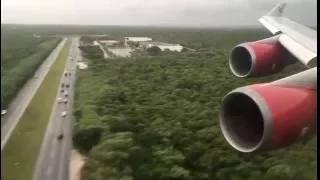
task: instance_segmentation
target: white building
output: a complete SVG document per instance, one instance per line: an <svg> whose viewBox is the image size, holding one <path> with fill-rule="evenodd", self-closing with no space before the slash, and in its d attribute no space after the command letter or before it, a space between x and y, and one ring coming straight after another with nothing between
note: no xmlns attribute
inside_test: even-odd
<svg viewBox="0 0 320 180"><path fill-rule="evenodd" d="M101 37L110 36L107 34L94 34L96 35L92 35L90 36L97 37Z"/></svg>
<svg viewBox="0 0 320 180"><path fill-rule="evenodd" d="M105 45L109 46L113 45L117 43L119 43L119 41L113 40L100 40L99 42Z"/></svg>
<svg viewBox="0 0 320 180"><path fill-rule="evenodd" d="M184 47L179 44L172 44L160 42L148 42L146 43L142 43L142 46L146 47L144 48L149 48L153 46L156 46L160 48L162 52L163 51L167 50L181 52L183 48Z"/></svg>
<svg viewBox="0 0 320 180"><path fill-rule="evenodd" d="M152 41L152 39L148 37L125 37L125 41L128 42L128 41L137 42L145 42Z"/></svg>
<svg viewBox="0 0 320 180"><path fill-rule="evenodd" d="M177 44L178 45L156 45L163 51L165 51L167 48L167 50L181 52L183 48L181 45Z"/></svg>
<svg viewBox="0 0 320 180"><path fill-rule="evenodd" d="M93 45L97 46L101 46L100 45L96 40L95 42L94 40Z"/></svg>
<svg viewBox="0 0 320 180"><path fill-rule="evenodd" d="M82 62L78 62L76 65L78 69L83 70L88 68L88 65Z"/></svg>
<svg viewBox="0 0 320 180"><path fill-rule="evenodd" d="M33 37L36 38L40 38L42 36L34 34L33 33Z"/></svg>

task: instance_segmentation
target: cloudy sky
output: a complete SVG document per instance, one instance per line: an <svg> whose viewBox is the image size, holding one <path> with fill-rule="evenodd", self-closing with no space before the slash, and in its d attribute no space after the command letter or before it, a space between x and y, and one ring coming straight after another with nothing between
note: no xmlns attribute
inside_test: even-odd
<svg viewBox="0 0 320 180"><path fill-rule="evenodd" d="M169 26L217 27L231 26L235 27L242 26L259 26L257 18L265 13L280 0L1 0L1 23L43 24L74 24L97 25L146 25ZM317 0L287 0L288 4L285 14L290 18L304 24L311 25L316 25L317 16L316 7Z"/></svg>

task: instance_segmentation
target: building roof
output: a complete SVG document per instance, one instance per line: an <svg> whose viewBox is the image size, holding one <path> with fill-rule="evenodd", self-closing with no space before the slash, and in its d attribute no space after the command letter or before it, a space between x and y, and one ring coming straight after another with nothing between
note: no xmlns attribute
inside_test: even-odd
<svg viewBox="0 0 320 180"><path fill-rule="evenodd" d="M152 42L149 44L155 45L168 46L175 46L179 44L173 44L162 42Z"/></svg>
<svg viewBox="0 0 320 180"><path fill-rule="evenodd" d="M108 34L93 34L93 35L91 35L91 36L94 36L94 37L104 37L104 36L110 36ZM89 35L90 36L90 35Z"/></svg>
<svg viewBox="0 0 320 180"><path fill-rule="evenodd" d="M137 41L135 42L144 41L152 41L152 39L148 37L125 37L126 40L131 41Z"/></svg>
<svg viewBox="0 0 320 180"><path fill-rule="evenodd" d="M178 44L174 44L162 43L155 43L151 42L153 43L143 43L149 48L153 46L156 46L160 48L163 51L167 50L165 49L172 51L176 51L181 52L183 48L184 47Z"/></svg>
<svg viewBox="0 0 320 180"><path fill-rule="evenodd" d="M100 40L101 43L116 43L120 41L114 40Z"/></svg>
<svg viewBox="0 0 320 180"><path fill-rule="evenodd" d="M182 46L178 44L173 44L162 42L153 41L151 42L141 42L141 44L145 45L160 46Z"/></svg>

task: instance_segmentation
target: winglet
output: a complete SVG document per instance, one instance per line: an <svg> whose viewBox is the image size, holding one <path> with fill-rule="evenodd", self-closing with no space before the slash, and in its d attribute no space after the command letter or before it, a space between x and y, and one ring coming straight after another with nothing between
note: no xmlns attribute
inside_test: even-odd
<svg viewBox="0 0 320 180"><path fill-rule="evenodd" d="M273 16L278 17L282 16L284 8L286 7L287 3L283 1L282 1L278 3L272 10L267 13L267 16Z"/></svg>

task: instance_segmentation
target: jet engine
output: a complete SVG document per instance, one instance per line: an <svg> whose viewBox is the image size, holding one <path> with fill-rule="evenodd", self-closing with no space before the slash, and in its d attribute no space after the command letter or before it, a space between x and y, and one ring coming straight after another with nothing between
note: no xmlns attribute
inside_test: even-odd
<svg viewBox="0 0 320 180"><path fill-rule="evenodd" d="M279 35L273 37L265 39L259 41L243 43L236 46L232 49L231 54L229 60L229 65L232 73L238 77L262 76L269 75L276 73L280 71L287 65L291 63L290 59L290 55L287 50L282 47L278 41Z"/></svg>
<svg viewBox="0 0 320 180"><path fill-rule="evenodd" d="M232 91L225 96L222 103L220 114L220 124L222 132L226 140L232 147L241 152L252 152L266 150L276 149L290 145L302 137L307 137L313 133L316 129L317 105L317 69L313 68L308 70L270 83L256 84L238 88Z"/></svg>
<svg viewBox="0 0 320 180"><path fill-rule="evenodd" d="M316 31L282 16L283 11L286 3L280 2L265 15L259 18L259 22L269 31L275 36L257 41L243 43L236 46L232 49L229 59L229 66L231 71L235 76L244 78L252 76L265 76L277 73L290 64L298 62L306 66L308 70L269 83L255 84L238 88L227 94L223 99L220 111L220 127L224 137L229 144L235 149L241 152L255 152L282 148L302 139L306 140L311 137L316 132L317 104L317 36Z"/></svg>

